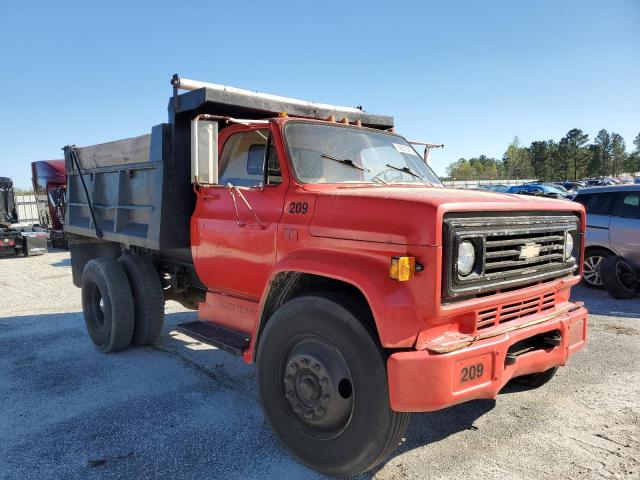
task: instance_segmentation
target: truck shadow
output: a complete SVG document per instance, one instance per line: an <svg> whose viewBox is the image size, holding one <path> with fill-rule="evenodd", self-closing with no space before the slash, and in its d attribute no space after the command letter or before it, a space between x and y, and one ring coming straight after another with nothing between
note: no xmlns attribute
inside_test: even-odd
<svg viewBox="0 0 640 480"><path fill-rule="evenodd" d="M413 415L407 434L407 439L401 451L409 450L442 440L456 433L466 430L477 430L473 423L479 418L493 409L497 403L494 399L487 400L477 400L454 406L434 412L418 414Z"/></svg>

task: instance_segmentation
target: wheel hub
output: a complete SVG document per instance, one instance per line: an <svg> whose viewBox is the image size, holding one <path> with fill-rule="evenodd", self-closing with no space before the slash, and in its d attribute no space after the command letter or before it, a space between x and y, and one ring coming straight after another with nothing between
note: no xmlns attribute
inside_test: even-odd
<svg viewBox="0 0 640 480"><path fill-rule="evenodd" d="M350 373L345 361L337 350L322 340L314 338L308 338L299 342L292 348L283 365L282 378L283 396L289 408L309 433L323 437L336 435L342 431L348 423L353 409L352 381ZM341 390L341 386L347 384L349 388Z"/></svg>
<svg viewBox="0 0 640 480"><path fill-rule="evenodd" d="M591 284L597 286L601 286L602 282L599 269L601 263L604 259L604 257L598 256L592 256L586 258L583 264L583 276L586 281Z"/></svg>
<svg viewBox="0 0 640 480"><path fill-rule="evenodd" d="M322 405L330 402L334 387L333 383L330 379L330 374L320 359L303 356L290 357L286 370L284 379L285 397L294 412L305 420L316 420L322 418L327 411Z"/></svg>

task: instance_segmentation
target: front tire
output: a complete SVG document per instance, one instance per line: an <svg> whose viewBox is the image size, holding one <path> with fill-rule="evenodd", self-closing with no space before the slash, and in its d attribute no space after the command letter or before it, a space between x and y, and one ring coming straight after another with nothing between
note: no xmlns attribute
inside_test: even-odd
<svg viewBox="0 0 640 480"><path fill-rule="evenodd" d="M115 259L108 257L91 259L86 265L83 271L81 289L83 313L87 330L92 341L98 350L106 353L122 350L129 346L132 338L134 323L134 310L132 293L125 272L121 266Z"/></svg>
<svg viewBox="0 0 640 480"><path fill-rule="evenodd" d="M336 476L352 476L371 469L386 459L399 444L407 428L410 414L394 412L390 409L385 354L362 323L362 314L347 301L339 297L305 296L291 300L277 310L269 321L260 340L257 357L259 390L265 415L276 435L281 442L298 461L321 473Z"/></svg>

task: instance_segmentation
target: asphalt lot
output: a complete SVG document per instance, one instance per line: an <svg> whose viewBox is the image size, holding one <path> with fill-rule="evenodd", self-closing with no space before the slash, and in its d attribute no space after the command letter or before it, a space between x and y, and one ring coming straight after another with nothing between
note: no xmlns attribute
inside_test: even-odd
<svg viewBox="0 0 640 480"><path fill-rule="evenodd" d="M293 462L275 440L263 418L257 398L254 369L236 358L175 333L172 327L195 316L173 302L167 305L166 326L158 345L107 355L96 352L84 330L79 291L72 284L68 252L56 251L41 257L0 259L0 479L87 478L119 478L309 479L324 478ZM476 478L481 479L640 478L640 300L614 301L604 292L576 288L573 297L584 301L591 312L589 345L560 370L552 382L538 390L520 391L510 388L494 401L476 401L435 413L414 415L404 444L386 465L362 478L389 479L421 478L442 479Z"/></svg>

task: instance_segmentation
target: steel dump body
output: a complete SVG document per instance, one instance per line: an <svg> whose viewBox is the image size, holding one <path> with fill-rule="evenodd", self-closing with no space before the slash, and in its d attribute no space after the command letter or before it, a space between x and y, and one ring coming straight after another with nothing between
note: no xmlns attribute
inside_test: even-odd
<svg viewBox="0 0 640 480"><path fill-rule="evenodd" d="M181 242L176 237L161 237L162 213L168 214L168 208L163 209L168 200L169 190L166 180L170 166L168 160L168 125L160 125L153 128L152 134L84 148L65 147L65 158L68 183L67 223L65 227L67 232L90 237L97 237L96 228L106 240L159 250L164 245L188 244L188 237ZM94 223L82 183L83 178L94 213Z"/></svg>

